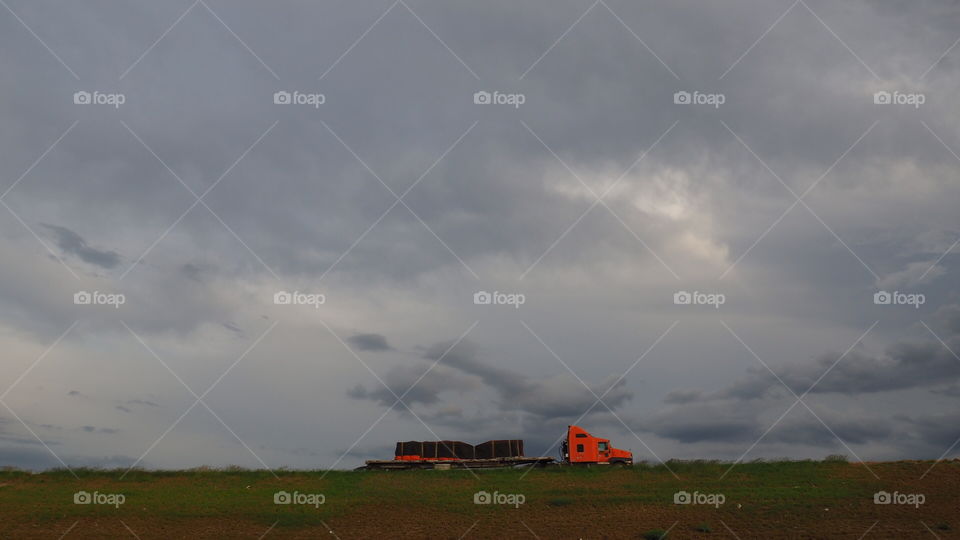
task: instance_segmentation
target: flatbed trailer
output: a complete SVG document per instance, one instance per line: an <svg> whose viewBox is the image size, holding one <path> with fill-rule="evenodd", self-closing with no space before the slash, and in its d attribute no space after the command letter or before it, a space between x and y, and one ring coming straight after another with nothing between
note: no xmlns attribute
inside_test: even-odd
<svg viewBox="0 0 960 540"><path fill-rule="evenodd" d="M362 470L395 470L428 469L444 470L455 469L471 469L502 468L520 466L532 466L543 467L554 462L554 457L507 457L484 459L435 459L413 460L368 460Z"/></svg>

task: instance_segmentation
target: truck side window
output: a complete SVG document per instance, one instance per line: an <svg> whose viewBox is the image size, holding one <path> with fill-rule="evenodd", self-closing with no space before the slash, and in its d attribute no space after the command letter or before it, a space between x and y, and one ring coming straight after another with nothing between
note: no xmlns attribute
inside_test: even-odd
<svg viewBox="0 0 960 540"><path fill-rule="evenodd" d="M578 444L577 447L577 452L584 452L584 445L582 444Z"/></svg>
<svg viewBox="0 0 960 540"><path fill-rule="evenodd" d="M604 442L600 442L598 443L599 451L604 452L608 451L608 443Z"/></svg>

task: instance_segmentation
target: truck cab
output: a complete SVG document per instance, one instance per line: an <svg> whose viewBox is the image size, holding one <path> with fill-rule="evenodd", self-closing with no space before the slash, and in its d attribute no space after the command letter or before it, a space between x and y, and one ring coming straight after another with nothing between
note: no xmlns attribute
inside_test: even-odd
<svg viewBox="0 0 960 540"><path fill-rule="evenodd" d="M595 437L582 428L570 425L565 439L561 444L561 457L564 462L572 464L599 464L624 466L633 464L633 457L632 452L612 447L609 439Z"/></svg>

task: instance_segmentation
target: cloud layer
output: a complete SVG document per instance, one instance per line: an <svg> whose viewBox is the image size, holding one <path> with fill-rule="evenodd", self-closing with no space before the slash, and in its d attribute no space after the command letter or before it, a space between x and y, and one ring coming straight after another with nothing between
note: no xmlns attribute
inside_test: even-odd
<svg viewBox="0 0 960 540"><path fill-rule="evenodd" d="M960 144L954 96L960 73L955 3L797 2L659 3L557 1L276 3L234 2L63 5L45 1L10 3L17 17L0 16L3 50L0 150L0 339L5 350L0 392L0 464L42 468L60 463L183 467L201 465L348 467L404 439L526 438L531 451L555 453L555 441L574 420L649 459L676 457L816 457L841 452L867 459L938 457L960 436L950 415L960 391L960 297L956 289ZM678 291L725 295L723 306L673 303ZM122 306L73 303L79 292L125 295ZM478 291L526 297L523 305L473 302ZM683 95L724 97L721 106L683 102ZM890 305L873 302L878 291L894 292ZM895 100L923 94L920 107ZM889 92L893 103L875 103L876 92ZM490 92L492 103L475 102L476 92ZM922 305L897 302L921 293Z"/></svg>

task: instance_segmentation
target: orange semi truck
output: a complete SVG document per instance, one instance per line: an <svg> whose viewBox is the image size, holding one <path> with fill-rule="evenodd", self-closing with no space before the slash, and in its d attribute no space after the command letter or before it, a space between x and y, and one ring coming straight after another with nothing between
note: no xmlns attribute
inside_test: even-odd
<svg viewBox="0 0 960 540"><path fill-rule="evenodd" d="M397 442L394 460L368 460L362 470L378 470L475 468L495 468L525 466L546 466L555 463L554 457L540 457L524 456L523 440L494 440L474 445L458 441L417 441ZM631 452L611 447L609 440L592 436L585 429L570 425L562 443L560 465L610 465L627 466L633 464L633 456Z"/></svg>
<svg viewBox="0 0 960 540"><path fill-rule="evenodd" d="M563 462L571 464L591 465L593 464L626 466L634 464L632 452L612 447L609 439L595 437L581 427L570 425L565 439L561 444L561 457Z"/></svg>

